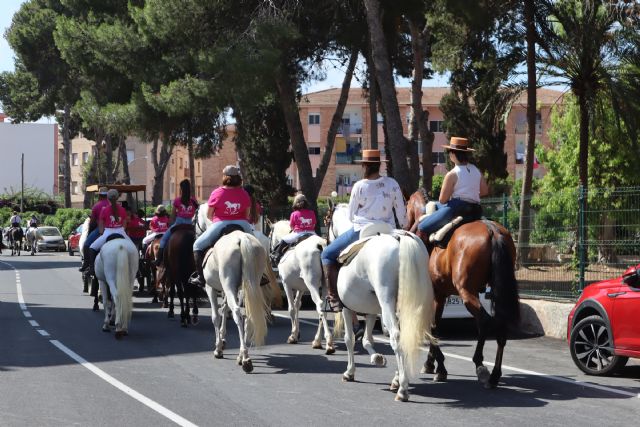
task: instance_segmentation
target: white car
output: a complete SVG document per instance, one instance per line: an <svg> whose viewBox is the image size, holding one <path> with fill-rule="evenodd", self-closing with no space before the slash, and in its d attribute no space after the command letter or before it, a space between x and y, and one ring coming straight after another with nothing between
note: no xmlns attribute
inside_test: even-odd
<svg viewBox="0 0 640 427"><path fill-rule="evenodd" d="M37 240L37 247L38 251L44 251L48 250L59 251L65 251L66 247L64 239L61 233L57 227L49 226L42 226L37 229L38 242Z"/></svg>
<svg viewBox="0 0 640 427"><path fill-rule="evenodd" d="M452 295L447 298L447 301L445 307L442 318L444 319L467 318L471 318L473 317L466 308L463 303L461 298L456 295ZM489 314L492 314L491 304L491 300L487 298L485 293L479 294L480 301L482 305Z"/></svg>

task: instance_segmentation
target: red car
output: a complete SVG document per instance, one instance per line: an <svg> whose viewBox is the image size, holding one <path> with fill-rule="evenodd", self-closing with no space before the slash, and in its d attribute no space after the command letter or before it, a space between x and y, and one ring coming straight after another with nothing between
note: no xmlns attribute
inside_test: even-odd
<svg viewBox="0 0 640 427"><path fill-rule="evenodd" d="M621 277L592 284L586 287L568 317L568 339L571 355L575 364L584 372L591 375L609 375L624 367L629 357L640 358L640 325L637 314L640 310L640 264L626 270Z"/></svg>
<svg viewBox="0 0 640 427"><path fill-rule="evenodd" d="M69 236L68 241L68 249L69 255L73 256L74 255L74 251L76 251L80 252L79 249L79 241L82 234L83 224L82 224L76 228L73 233Z"/></svg>

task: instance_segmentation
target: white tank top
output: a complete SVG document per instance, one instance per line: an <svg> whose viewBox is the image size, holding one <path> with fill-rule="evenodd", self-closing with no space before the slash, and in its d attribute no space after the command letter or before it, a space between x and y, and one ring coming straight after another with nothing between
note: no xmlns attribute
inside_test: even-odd
<svg viewBox="0 0 640 427"><path fill-rule="evenodd" d="M480 190L481 174L477 167L471 164L465 165L456 165L452 170L457 176L457 182L455 186L451 197L460 199L469 202L480 203Z"/></svg>

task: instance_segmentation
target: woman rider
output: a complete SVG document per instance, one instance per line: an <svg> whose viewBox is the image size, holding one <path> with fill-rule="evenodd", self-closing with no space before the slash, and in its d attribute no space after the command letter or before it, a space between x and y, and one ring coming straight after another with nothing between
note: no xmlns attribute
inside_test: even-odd
<svg viewBox="0 0 640 427"><path fill-rule="evenodd" d="M100 249L106 242L108 237L113 234L119 234L124 238L130 240L125 231L127 224L126 210L118 204L119 192L113 188L107 191L107 198L109 205L104 207L101 211L98 218L98 229L101 234L90 246L90 272L94 274L93 270L96 257Z"/></svg>
<svg viewBox="0 0 640 427"><path fill-rule="evenodd" d="M228 225L238 225L247 233L252 233L252 227L248 220L251 208L251 198L242 185L242 180L238 166L228 165L223 170L222 186L213 190L209 198L207 216L213 223L194 243L193 248L197 276L190 278L190 283L200 286L205 286L205 280L203 274L203 267L204 251L215 244L224 228Z"/></svg>
<svg viewBox="0 0 640 427"><path fill-rule="evenodd" d="M191 185L189 179L185 179L179 183L180 189L180 196L173 200L173 207L170 218L171 228L168 229L161 238L159 250L155 263L157 266L161 264L163 260L163 255L164 249L171 235L173 227L183 224L193 225L193 218L198 208L198 203L195 199L191 197Z"/></svg>
<svg viewBox="0 0 640 427"><path fill-rule="evenodd" d="M405 221L406 210L402 193L398 184L393 178L380 175L380 166L381 162L379 150L363 150L362 163L364 179L356 182L352 189L349 204L349 218L353 224L352 228L339 236L324 249L321 259L327 273L328 291L327 301L332 309L340 306L340 301L337 292L337 281L339 265L337 259L341 251L350 244L358 240L362 228L366 225L376 222L384 222L396 229L396 220Z"/></svg>
<svg viewBox="0 0 640 427"><path fill-rule="evenodd" d="M442 147L449 151L449 158L455 164L454 168L445 175L436 211L421 221L418 227L419 231L428 237L458 216L464 216L471 212L475 212L479 215L481 211L480 202L480 197L488 194L488 186L482 174L477 167L469 162L470 153L476 150L469 148L469 142L467 138L451 137L450 144Z"/></svg>
<svg viewBox="0 0 640 427"><path fill-rule="evenodd" d="M108 187L100 187L98 193L98 200L94 205L91 210L88 234L86 238L82 249L83 257L82 265L79 269L79 271L84 272L89 268L90 260L90 246L100 235L98 227L98 218L103 208L109 205L109 201L107 199Z"/></svg>

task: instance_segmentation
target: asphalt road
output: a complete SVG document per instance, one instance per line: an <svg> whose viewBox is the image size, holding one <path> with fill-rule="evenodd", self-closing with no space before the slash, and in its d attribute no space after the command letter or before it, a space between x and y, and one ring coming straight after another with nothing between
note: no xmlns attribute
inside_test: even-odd
<svg viewBox="0 0 640 427"><path fill-rule="evenodd" d="M42 252L34 256L9 257L5 251L0 257L0 426L134 425L138 426L185 425L333 425L366 426L386 424L411 425L635 425L640 406L640 364L632 361L619 376L608 378L586 377L573 365L565 342L553 339L517 337L507 344L500 388L486 391L476 381L472 361L475 335L472 322L449 321L442 338L449 374L448 383L432 383L431 376L423 375L411 382L410 403L396 402L388 387L396 365L391 356L387 368L369 367L367 354L358 343L356 383L341 383L341 374L346 368L346 349L340 341L335 356L309 347L315 328L312 322L303 324L300 345L285 344L291 326L283 311L269 329L267 346L249 351L254 363L254 374L245 374L235 362L238 343L236 325L229 319L226 356L220 361L212 357L213 333L208 304L201 305L201 323L185 329L146 297L135 298L135 309L129 335L122 342L100 330L103 314L91 312L91 299L80 291L79 257ZM493 360L496 346L491 341L485 348L485 361ZM393 355L388 345L379 343L382 354ZM306 311L303 317L312 321L313 313Z"/></svg>

